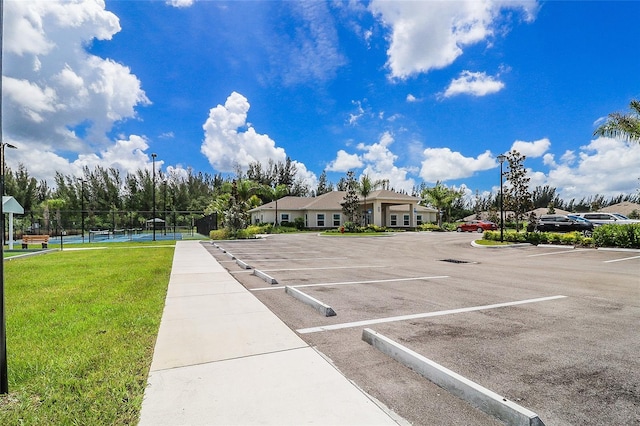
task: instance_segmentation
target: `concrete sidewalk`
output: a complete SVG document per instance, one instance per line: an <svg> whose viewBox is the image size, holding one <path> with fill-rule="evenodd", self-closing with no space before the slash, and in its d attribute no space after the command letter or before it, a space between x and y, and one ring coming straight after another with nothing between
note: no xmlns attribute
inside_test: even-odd
<svg viewBox="0 0 640 426"><path fill-rule="evenodd" d="M338 371L321 355L310 347L229 274L198 241L177 241L169 287L142 407L140 426L175 425L246 425L255 424L300 425L305 424L328 425L386 425L407 424L403 420L379 405Z"/></svg>

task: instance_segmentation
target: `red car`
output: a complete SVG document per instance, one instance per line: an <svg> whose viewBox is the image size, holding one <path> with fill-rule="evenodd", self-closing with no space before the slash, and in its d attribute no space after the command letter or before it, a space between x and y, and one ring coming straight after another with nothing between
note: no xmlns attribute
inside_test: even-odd
<svg viewBox="0 0 640 426"><path fill-rule="evenodd" d="M458 225L457 232L476 232L481 233L488 230L497 230L498 228L496 224L492 222L488 221L480 220L472 220Z"/></svg>

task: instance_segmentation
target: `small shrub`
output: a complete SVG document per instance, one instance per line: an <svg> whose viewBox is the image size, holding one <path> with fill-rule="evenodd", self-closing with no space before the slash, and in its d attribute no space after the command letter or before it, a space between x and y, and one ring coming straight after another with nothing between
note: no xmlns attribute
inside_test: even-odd
<svg viewBox="0 0 640 426"><path fill-rule="evenodd" d="M305 229L305 222L304 218L298 217L294 219L295 228L301 231Z"/></svg>
<svg viewBox="0 0 640 426"><path fill-rule="evenodd" d="M582 234L578 232L574 231L575 232L570 232L565 234L561 234L561 244L572 245L578 244L581 240L582 238Z"/></svg>
<svg viewBox="0 0 640 426"><path fill-rule="evenodd" d="M210 238L214 240L222 240L229 239L230 234L229 233L228 229L224 228L216 230L214 230L210 231Z"/></svg>
<svg viewBox="0 0 640 426"><path fill-rule="evenodd" d="M420 225L419 224L418 229L421 231L442 231L444 230L437 225L438 224L430 223L424 223Z"/></svg>
<svg viewBox="0 0 640 426"><path fill-rule="evenodd" d="M374 233L382 232L386 232L386 227L382 227L372 224L366 225L368 226L358 228L357 232Z"/></svg>
<svg viewBox="0 0 640 426"><path fill-rule="evenodd" d="M347 233L348 232L357 232L357 227L355 223L353 222L347 221L349 222L345 222L344 226Z"/></svg>
<svg viewBox="0 0 640 426"><path fill-rule="evenodd" d="M587 247L593 247L595 244L593 238L589 237L583 237L580 241L580 246Z"/></svg>
<svg viewBox="0 0 640 426"><path fill-rule="evenodd" d="M483 234L483 239L485 239L491 241L499 241L500 239L500 233L497 231L485 231Z"/></svg>
<svg viewBox="0 0 640 426"><path fill-rule="evenodd" d="M529 232L527 233L526 234L526 238L527 242L528 242L535 245L544 244L548 243L549 239L549 233L539 232Z"/></svg>
<svg viewBox="0 0 640 426"><path fill-rule="evenodd" d="M558 233L549 233L549 243L556 244L560 244L562 241L562 235Z"/></svg>
<svg viewBox="0 0 640 426"><path fill-rule="evenodd" d="M443 223L442 228L447 231L456 231L456 230L458 226L459 222L455 223Z"/></svg>

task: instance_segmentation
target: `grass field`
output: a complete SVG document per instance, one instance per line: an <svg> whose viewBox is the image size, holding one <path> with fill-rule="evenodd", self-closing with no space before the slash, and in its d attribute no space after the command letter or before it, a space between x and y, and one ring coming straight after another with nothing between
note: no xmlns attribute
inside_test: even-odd
<svg viewBox="0 0 640 426"><path fill-rule="evenodd" d="M99 249L54 251L44 254L5 261L5 294L7 337L9 395L0 396L0 425L121 425L137 423L169 280L173 255L173 241L147 243L110 243Z"/></svg>

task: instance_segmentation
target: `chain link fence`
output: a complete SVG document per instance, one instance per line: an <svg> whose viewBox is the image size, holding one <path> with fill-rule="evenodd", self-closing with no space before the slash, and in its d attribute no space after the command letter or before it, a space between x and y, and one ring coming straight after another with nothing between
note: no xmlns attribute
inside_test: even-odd
<svg viewBox="0 0 640 426"><path fill-rule="evenodd" d="M150 234L157 236L169 237L178 235L195 236L198 232L197 223L206 217L208 225L217 227L217 217L214 219L216 223L212 223L210 216L205 216L204 211L127 211L117 210L101 211L62 210L53 212L27 211L22 215L14 215L14 240L20 240L25 235L48 235L53 238L63 236L69 238L76 236L90 242L95 240L128 236L132 238L137 235ZM8 235L8 220L5 221L5 242ZM203 235L208 237L208 231ZM199 230L206 230L205 226Z"/></svg>

